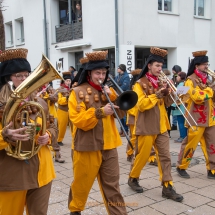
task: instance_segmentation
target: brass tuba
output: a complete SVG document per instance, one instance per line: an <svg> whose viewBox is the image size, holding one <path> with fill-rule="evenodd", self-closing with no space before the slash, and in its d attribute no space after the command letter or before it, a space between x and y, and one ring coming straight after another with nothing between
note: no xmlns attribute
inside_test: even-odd
<svg viewBox="0 0 215 215"><path fill-rule="evenodd" d="M38 103L33 101L25 101L26 98L44 84L57 79L62 79L62 78L55 68L54 68L49 60L43 55L40 63L30 76L23 81L12 93L5 107L4 112L2 118L2 124L4 128L9 122L13 121L13 126L15 129L20 127L20 123L17 123L17 118L21 113L21 124L25 122L27 127L26 132L30 134L30 140L32 145L31 147L31 151L22 151L21 147L22 145L22 141L16 141L16 145L14 147L10 142L5 150L6 150L7 155L11 156L20 160L25 160L29 159L36 154L37 154L41 147L41 145L36 144L35 140L35 136L37 132L36 121L33 123L29 123L29 116L27 111L25 111L26 107L30 105L36 106L38 111L38 115L40 114L42 118L42 122L41 135L44 135L46 132L46 121L47 123L46 115L44 111L42 106Z"/></svg>

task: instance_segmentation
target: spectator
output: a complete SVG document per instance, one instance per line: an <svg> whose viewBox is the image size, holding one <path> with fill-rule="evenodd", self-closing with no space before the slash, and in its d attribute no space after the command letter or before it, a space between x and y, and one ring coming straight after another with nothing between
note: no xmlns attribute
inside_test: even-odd
<svg viewBox="0 0 215 215"><path fill-rule="evenodd" d="M172 69L173 76L172 80L173 80L175 86L177 87L177 83L176 78L179 72L181 72L181 70L182 70L180 66L176 65L174 65ZM178 117L174 116L173 115L172 122L171 130L177 130L177 118Z"/></svg>
<svg viewBox="0 0 215 215"><path fill-rule="evenodd" d="M71 76L72 80L73 80L75 76L74 73L76 70L73 66L70 66L69 68L69 72L71 72Z"/></svg>
<svg viewBox="0 0 215 215"><path fill-rule="evenodd" d="M128 74L126 70L126 66L123 64L121 64L119 65L117 70L118 74L115 78L115 80L119 86L123 91L129 90L130 83L130 79ZM126 115L125 117L121 119L121 122L126 132L127 134L128 132L128 126L126 124ZM122 132L122 128L120 132L121 137L125 137L125 135L123 131Z"/></svg>
<svg viewBox="0 0 215 215"><path fill-rule="evenodd" d="M172 114L177 117L178 124L179 128L180 137L176 140L173 142L178 143L182 143L183 139L187 136L187 129L184 125L185 121L184 115L182 115L181 110L184 114L185 112L185 110L183 105L179 105L180 111L177 107L175 103L173 103L172 106L172 112L173 112ZM186 80L186 73L184 72L179 72L177 77L176 80L178 84L178 87L184 85L184 81Z"/></svg>
<svg viewBox="0 0 215 215"><path fill-rule="evenodd" d="M76 6L76 18L77 22L81 22L82 20L82 14L81 7L79 3L77 3Z"/></svg>

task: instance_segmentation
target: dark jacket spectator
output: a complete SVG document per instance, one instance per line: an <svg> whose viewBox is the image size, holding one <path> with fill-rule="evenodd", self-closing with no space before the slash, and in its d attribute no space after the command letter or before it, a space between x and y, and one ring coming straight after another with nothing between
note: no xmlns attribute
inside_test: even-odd
<svg viewBox="0 0 215 215"><path fill-rule="evenodd" d="M120 64L118 67L118 74L115 78L115 80L120 87L123 91L129 90L130 83L130 79L128 74L126 70L126 66L124 64Z"/></svg>

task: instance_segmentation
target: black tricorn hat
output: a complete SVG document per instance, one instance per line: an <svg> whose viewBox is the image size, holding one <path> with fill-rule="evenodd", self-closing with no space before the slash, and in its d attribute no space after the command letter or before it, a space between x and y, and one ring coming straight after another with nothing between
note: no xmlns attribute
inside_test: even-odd
<svg viewBox="0 0 215 215"><path fill-rule="evenodd" d="M106 76L104 81L103 84L105 84L108 78L109 70L109 65L106 60L106 58L108 51L98 51L90 53L85 53L85 54L89 60L89 61L86 65L84 71L83 70L78 81L78 85L82 84L83 83L87 82L88 71L93 71L91 70L102 68L106 68L107 70Z"/></svg>
<svg viewBox="0 0 215 215"><path fill-rule="evenodd" d="M166 50L155 47L151 47L150 50L151 53L148 58L144 65L140 74L137 80L143 77L148 71L148 64L152 62L152 61L157 62L164 63L164 58L168 53L168 51Z"/></svg>
<svg viewBox="0 0 215 215"><path fill-rule="evenodd" d="M0 52L0 84L2 85L6 84L6 82L5 77L10 76L13 74L24 71L28 71L30 74L31 70L31 67L29 63L26 58L27 58L28 49L20 48L18 49L11 49Z"/></svg>
<svg viewBox="0 0 215 215"><path fill-rule="evenodd" d="M208 56L206 56L207 52L207 50L202 50L204 51L200 51L192 52L194 58L192 59L188 69L187 77L194 73L195 67L195 65L204 63L208 62Z"/></svg>
<svg viewBox="0 0 215 215"><path fill-rule="evenodd" d="M64 80L68 79L72 79L71 72L69 71L64 71L66 72L62 72L63 78Z"/></svg>

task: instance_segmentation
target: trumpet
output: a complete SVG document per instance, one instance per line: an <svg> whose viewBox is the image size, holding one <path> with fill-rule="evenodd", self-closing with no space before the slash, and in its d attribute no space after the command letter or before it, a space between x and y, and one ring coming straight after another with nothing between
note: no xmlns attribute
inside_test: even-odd
<svg viewBox="0 0 215 215"><path fill-rule="evenodd" d="M165 80L169 86L171 90L172 91L173 91L176 97L179 102L176 101L171 94L169 94L171 98L176 105L176 106L181 113L184 117L187 122L193 131L194 131L198 130L193 128L193 127L186 116L185 115L180 108L178 104L179 103L183 106L185 110L193 121L197 128L198 125L190 113L187 109L180 97L180 95L177 95L176 90L177 92L177 88L174 85L164 73L162 70L159 77L160 80Z"/></svg>

